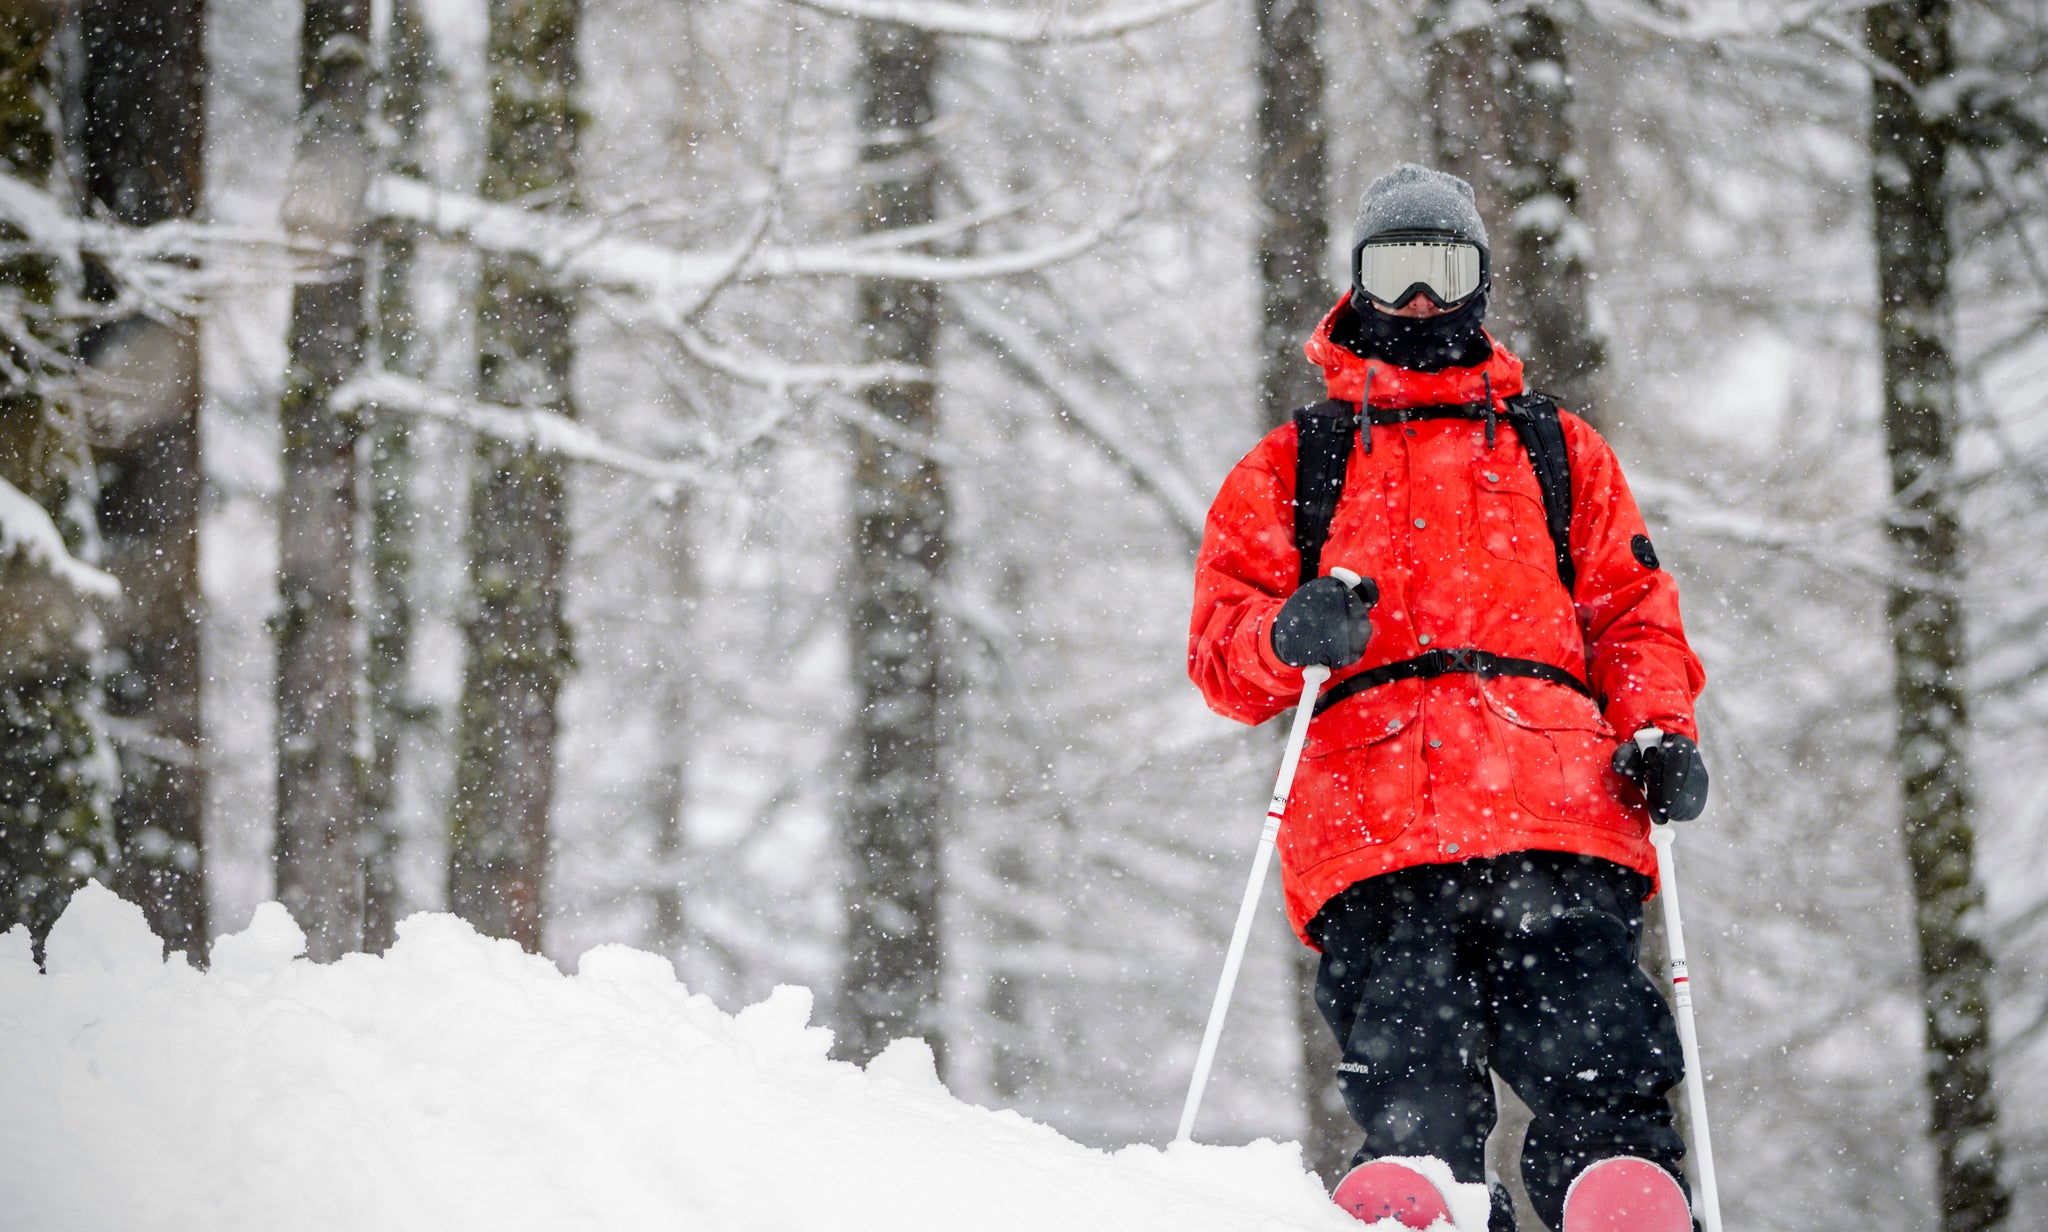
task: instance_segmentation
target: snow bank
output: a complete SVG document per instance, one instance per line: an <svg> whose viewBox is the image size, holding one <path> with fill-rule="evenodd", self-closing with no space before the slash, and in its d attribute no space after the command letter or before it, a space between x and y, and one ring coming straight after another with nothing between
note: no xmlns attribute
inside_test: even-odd
<svg viewBox="0 0 2048 1232"><path fill-rule="evenodd" d="M0 1229L376 1230L531 1229L892 1232L1278 1232L1289 1229L1360 1232L1302 1169L1294 1145L1131 1147L1112 1154L1085 1148L1019 1116L966 1105L945 1092L921 1041L899 1041L865 1069L827 1059L830 1033L809 1025L811 994L790 986L732 1016L683 989L663 958L611 945L584 954L574 976L443 914L407 919L390 953L316 965L299 958L304 939L280 906L265 904L247 931L219 940L208 973L162 952L137 908L92 885L79 893L49 937L42 974L19 927L0 941Z"/></svg>

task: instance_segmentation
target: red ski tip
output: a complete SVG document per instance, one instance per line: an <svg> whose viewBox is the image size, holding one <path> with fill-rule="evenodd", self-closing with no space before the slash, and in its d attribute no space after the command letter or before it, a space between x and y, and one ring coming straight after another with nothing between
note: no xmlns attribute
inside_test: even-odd
<svg viewBox="0 0 2048 1232"><path fill-rule="evenodd" d="M1598 1161L1575 1178L1567 1192L1560 1232L1692 1232L1694 1222L1682 1189L1669 1173L1651 1162L1637 1157L1617 1157Z"/></svg>
<svg viewBox="0 0 2048 1232"><path fill-rule="evenodd" d="M1406 1228L1423 1230L1440 1221L1450 1224L1451 1216L1443 1194L1421 1173L1403 1164L1380 1160L1362 1164L1348 1172L1336 1188L1332 1199L1343 1209L1368 1225L1390 1217Z"/></svg>

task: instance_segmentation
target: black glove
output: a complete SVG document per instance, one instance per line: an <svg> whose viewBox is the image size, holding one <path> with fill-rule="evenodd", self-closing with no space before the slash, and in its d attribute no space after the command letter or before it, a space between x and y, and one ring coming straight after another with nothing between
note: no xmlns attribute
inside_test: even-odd
<svg viewBox="0 0 2048 1232"><path fill-rule="evenodd" d="M1335 576L1322 576L1299 587L1276 614L1269 633L1274 656L1297 669L1313 665L1341 668L1357 662L1366 649L1370 635L1369 612L1378 599L1378 588L1369 578L1351 587Z"/></svg>
<svg viewBox="0 0 2048 1232"><path fill-rule="evenodd" d="M1638 732L1636 738L1622 745L1615 753L1612 764L1615 771L1634 782L1641 790L1654 817L1663 821L1695 819L1703 810L1708 792L1708 772L1697 744L1688 737L1650 727Z"/></svg>

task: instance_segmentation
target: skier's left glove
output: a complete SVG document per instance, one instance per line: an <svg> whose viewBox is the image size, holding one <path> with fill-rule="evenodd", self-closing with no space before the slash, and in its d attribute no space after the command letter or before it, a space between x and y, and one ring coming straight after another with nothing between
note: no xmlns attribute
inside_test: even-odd
<svg viewBox="0 0 2048 1232"><path fill-rule="evenodd" d="M1645 727L1614 753L1612 769L1638 785L1651 811L1659 821L1692 820L1702 813L1708 792L1708 772L1696 742L1681 734L1664 732L1654 727Z"/></svg>

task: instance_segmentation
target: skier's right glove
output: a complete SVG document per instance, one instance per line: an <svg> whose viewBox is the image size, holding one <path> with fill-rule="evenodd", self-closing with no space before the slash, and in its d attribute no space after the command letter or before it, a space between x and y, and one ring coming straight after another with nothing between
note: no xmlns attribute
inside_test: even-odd
<svg viewBox="0 0 2048 1232"><path fill-rule="evenodd" d="M1641 790L1650 810L1659 821L1692 820L1702 813L1708 792L1708 773L1698 745L1688 737L1646 726L1616 751L1612 763L1615 771L1634 782Z"/></svg>
<svg viewBox="0 0 2048 1232"><path fill-rule="evenodd" d="M1280 661L1300 669L1316 664L1340 669L1361 659L1370 638L1369 613L1378 598L1378 588L1370 578L1351 586L1335 576L1322 576L1299 587L1275 616L1269 632L1273 653Z"/></svg>

